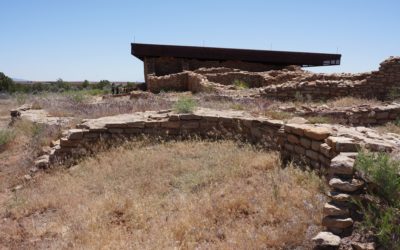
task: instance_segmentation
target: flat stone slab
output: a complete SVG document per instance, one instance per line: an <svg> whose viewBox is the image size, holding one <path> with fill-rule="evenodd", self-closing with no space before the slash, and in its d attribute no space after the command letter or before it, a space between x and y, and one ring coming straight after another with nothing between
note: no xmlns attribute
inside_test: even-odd
<svg viewBox="0 0 400 250"><path fill-rule="evenodd" d="M312 240L316 245L324 247L339 247L341 240L342 239L338 236L330 232L321 232L313 238L312 239Z"/></svg>
<svg viewBox="0 0 400 250"><path fill-rule="evenodd" d="M364 184L364 183L362 180L356 179L347 180L343 180L339 178L332 178L329 182L329 186L340 191L347 192L354 192L362 188Z"/></svg>
<svg viewBox="0 0 400 250"><path fill-rule="evenodd" d="M329 171L334 174L339 174L352 175L354 172L354 166L355 160L343 154L339 154L338 156L334 157L331 161L330 167Z"/></svg>

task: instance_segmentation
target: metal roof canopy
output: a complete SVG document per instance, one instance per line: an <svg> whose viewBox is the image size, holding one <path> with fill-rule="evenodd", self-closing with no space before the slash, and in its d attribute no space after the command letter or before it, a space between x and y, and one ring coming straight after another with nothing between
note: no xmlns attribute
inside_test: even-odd
<svg viewBox="0 0 400 250"><path fill-rule="evenodd" d="M226 48L205 47L189 46L163 45L151 44L131 43L131 54L143 61L145 57L172 57L205 60L216 60L220 61L235 60L258 63L262 63L274 65L299 65L304 67L309 66L319 66L340 65L341 54L312 53L306 52L273 51L267 50L238 49Z"/></svg>

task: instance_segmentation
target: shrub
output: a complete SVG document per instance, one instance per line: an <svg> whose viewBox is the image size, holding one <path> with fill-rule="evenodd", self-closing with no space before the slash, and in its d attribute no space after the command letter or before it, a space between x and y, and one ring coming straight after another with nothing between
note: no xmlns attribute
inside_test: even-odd
<svg viewBox="0 0 400 250"><path fill-rule="evenodd" d="M15 85L12 79L6 76L4 73L0 72L0 92L4 91L5 92L12 92L14 89L14 85Z"/></svg>
<svg viewBox="0 0 400 250"><path fill-rule="evenodd" d="M175 112L180 113L192 113L196 107L197 105L196 101L190 97L182 97L178 99L173 108L174 108Z"/></svg>
<svg viewBox="0 0 400 250"><path fill-rule="evenodd" d="M356 168L361 172L374 183L378 187L376 191L378 195L382 197L391 204L400 207L400 178L399 174L400 168L400 162L390 159L389 155L385 153L370 153L361 151L357 158L356 164Z"/></svg>
<svg viewBox="0 0 400 250"><path fill-rule="evenodd" d="M245 81L236 79L233 83L237 90L238 89L247 89L249 88L249 84L246 82Z"/></svg>
<svg viewBox="0 0 400 250"><path fill-rule="evenodd" d="M317 116L310 116L312 117L307 117L307 119L310 123L314 124L321 123L331 123L332 121L329 117Z"/></svg>
<svg viewBox="0 0 400 250"><path fill-rule="evenodd" d="M1 129L0 132L0 148L7 145L10 142L14 139L15 135L13 131L9 129Z"/></svg>
<svg viewBox="0 0 400 250"><path fill-rule="evenodd" d="M374 195L378 195L381 200L380 204L368 202L368 205L365 205L360 202L357 203L364 215L363 227L368 230L372 230L376 235L379 241L385 249L400 249L400 177L399 173L400 167L400 161L392 160L389 155L384 153L370 153L362 151L358 155L356 163L356 168L368 179L374 183L377 187L369 191Z"/></svg>

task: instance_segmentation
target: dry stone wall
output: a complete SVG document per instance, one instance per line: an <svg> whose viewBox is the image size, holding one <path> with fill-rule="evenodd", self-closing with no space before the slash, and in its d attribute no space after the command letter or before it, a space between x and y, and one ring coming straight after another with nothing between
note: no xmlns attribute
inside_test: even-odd
<svg viewBox="0 0 400 250"><path fill-rule="evenodd" d="M178 114L169 110L163 111L143 112L84 120L77 128L66 131L60 140L52 143L52 147L36 160L36 168L46 168L58 162L85 155L93 150L94 145L117 139L127 139L141 135L145 135L178 138L197 136L205 138L226 138L246 141L259 144L265 147L280 151L284 161L296 161L311 167L326 176L330 190L328 194L330 201L324 205L322 223L326 227L326 231L319 233L314 239L317 245L325 247L338 247L341 243L341 237L351 234L354 221L360 220L352 201L365 194L365 180L359 175L354 167L357 152L362 148L377 152L400 152L400 135L392 134L380 134L373 130L363 127L354 128L340 125L320 124L315 125L307 124L286 124L278 120L270 120L263 117L256 117L242 111L220 111L202 108L197 110L192 114Z"/></svg>
<svg viewBox="0 0 400 250"><path fill-rule="evenodd" d="M239 63L232 63L228 65L217 65L211 64L197 65L200 67L183 66L175 73L169 69L168 63L164 65L166 71L171 72L168 74L159 74L153 72L157 71L151 66L146 67L146 83L149 90L153 92L158 92L163 89L181 91L205 91L211 89L222 89L226 86L233 85L236 80L245 81L250 88L260 88L260 94L264 97L285 100L295 99L300 97L314 99L329 99L348 96L352 96L366 98L376 98L382 100L400 96L400 57L391 57L380 64L379 70L370 73L352 74L317 74L307 71L301 70L299 67L293 66L277 69L266 67L262 73L257 70L251 70L245 71L243 66ZM191 85L200 86L205 85L210 86L207 88L192 88ZM199 80L203 84L197 84Z"/></svg>
<svg viewBox="0 0 400 250"><path fill-rule="evenodd" d="M391 57L380 64L379 71L375 71L371 73L358 74L354 75L348 74L334 74L330 75L322 74L316 74L302 78L297 78L293 81L289 81L281 84L270 85L261 91L263 96L273 98L284 100L294 99L299 95L315 99L328 99L349 96L353 96L367 98L375 98L383 100L392 97L399 96L400 90L400 57Z"/></svg>
<svg viewBox="0 0 400 250"><path fill-rule="evenodd" d="M353 107L341 108L321 108L321 107L304 111L295 112L297 115L305 117L313 117L317 116L330 118L334 123L345 124L356 126L370 126L381 125L385 124L389 122L398 121L400 118L400 103L396 102L393 102L388 104L377 106L365 105Z"/></svg>

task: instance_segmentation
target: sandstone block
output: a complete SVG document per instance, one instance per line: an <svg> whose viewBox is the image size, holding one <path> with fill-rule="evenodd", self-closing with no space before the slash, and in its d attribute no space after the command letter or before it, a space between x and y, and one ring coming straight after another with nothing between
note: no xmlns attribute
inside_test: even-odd
<svg viewBox="0 0 400 250"><path fill-rule="evenodd" d="M306 125L298 124L286 124L285 127L285 131L291 133L296 134L294 135L302 136L304 135L304 131L307 126Z"/></svg>
<svg viewBox="0 0 400 250"><path fill-rule="evenodd" d="M354 192L362 188L364 184L364 182L363 181L358 179L344 180L337 178L332 178L329 182L329 186L336 189L340 191L347 192Z"/></svg>
<svg viewBox="0 0 400 250"><path fill-rule="evenodd" d="M319 141L326 139L330 135L330 131L328 129L324 128L321 128L318 127L314 128L308 128L304 131L304 135L311 139Z"/></svg>
<svg viewBox="0 0 400 250"><path fill-rule="evenodd" d="M127 128L123 130L123 133L130 134L138 134L142 133L143 129L141 128Z"/></svg>
<svg viewBox="0 0 400 250"><path fill-rule="evenodd" d="M379 119L385 119L389 118L389 112L379 112L377 113L376 114L376 118Z"/></svg>
<svg viewBox="0 0 400 250"><path fill-rule="evenodd" d="M353 221L351 218L343 218L332 216L325 216L322 221L322 225L331 228L338 228L342 229L347 228L352 226L354 222Z"/></svg>
<svg viewBox="0 0 400 250"><path fill-rule="evenodd" d="M120 134L124 133L124 129L120 128L112 128L108 129L109 132L113 134Z"/></svg>
<svg viewBox="0 0 400 250"><path fill-rule="evenodd" d="M148 121L144 124L145 126L143 127L148 128L155 128L160 127L161 122L159 121Z"/></svg>
<svg viewBox="0 0 400 250"><path fill-rule="evenodd" d="M202 117L198 115L192 114L180 114L179 117L180 120L198 120L202 119Z"/></svg>
<svg viewBox="0 0 400 250"><path fill-rule="evenodd" d="M48 168L49 164L50 164L49 157L48 155L44 155L36 159L34 163L36 168L41 169Z"/></svg>
<svg viewBox="0 0 400 250"><path fill-rule="evenodd" d="M287 138L290 143L295 144L300 144L300 141L298 137L294 135L290 134L289 134Z"/></svg>
<svg viewBox="0 0 400 250"><path fill-rule="evenodd" d="M73 140L78 140L83 138L83 134L89 130L81 129L71 129L69 130L68 131L68 139Z"/></svg>
<svg viewBox="0 0 400 250"><path fill-rule="evenodd" d="M355 160L351 158L341 154L337 155L339 156L334 157L331 161L330 169L329 169L331 173L335 174L339 174L352 175L354 172L354 166Z"/></svg>
<svg viewBox="0 0 400 250"><path fill-rule="evenodd" d="M80 141L78 140L69 140L66 138L61 138L60 141L60 146L63 147L77 147L80 143Z"/></svg>
<svg viewBox="0 0 400 250"><path fill-rule="evenodd" d="M143 121L135 121L137 122L132 122L126 123L126 126L130 128L144 128L145 126L145 122Z"/></svg>
<svg viewBox="0 0 400 250"><path fill-rule="evenodd" d="M334 191L330 191L328 194L328 195L333 201L340 202L346 202L351 201L351 195L344 193L336 192Z"/></svg>
<svg viewBox="0 0 400 250"><path fill-rule="evenodd" d="M324 143L322 143L321 145L320 143L320 147L319 150L322 154L328 158L331 158L332 156L331 148L328 144Z"/></svg>
<svg viewBox="0 0 400 250"><path fill-rule="evenodd" d="M311 140L310 140L306 138L302 137L301 139L300 137L300 144L304 147L308 149L311 148Z"/></svg>
<svg viewBox="0 0 400 250"><path fill-rule="evenodd" d="M321 141L317 141L313 140L311 144L311 148L315 151L319 151L320 147L320 146L322 143Z"/></svg>
<svg viewBox="0 0 400 250"><path fill-rule="evenodd" d="M331 203L327 203L324 205L323 212L324 216L349 216L350 214L349 209L345 207L338 206Z"/></svg>
<svg viewBox="0 0 400 250"><path fill-rule="evenodd" d="M296 145L294 146L294 150L297 154L301 155L305 155L306 151L306 149L298 145Z"/></svg>
<svg viewBox="0 0 400 250"><path fill-rule="evenodd" d="M289 151L294 151L294 146L292 144L286 143L285 142L284 148Z"/></svg>
<svg viewBox="0 0 400 250"><path fill-rule="evenodd" d="M93 133L90 129L90 132L84 134L84 138L88 138L93 139L98 138L100 137L100 133L94 132ZM121 128L120 130L122 130Z"/></svg>
<svg viewBox="0 0 400 250"><path fill-rule="evenodd" d="M317 245L323 247L339 247L341 240L342 239L338 236L330 232L321 232L313 238L312 239L313 242Z"/></svg>
<svg viewBox="0 0 400 250"><path fill-rule="evenodd" d="M312 150L306 150L306 156L313 160L318 161L319 159L319 154L316 152Z"/></svg>
<svg viewBox="0 0 400 250"><path fill-rule="evenodd" d="M376 244L373 242L364 243L356 242L352 242L351 244L354 249L357 250L375 250L376 248Z"/></svg>
<svg viewBox="0 0 400 250"><path fill-rule="evenodd" d="M342 137L335 137L331 136L327 138L327 142L329 146L333 147L336 151L337 152L358 152L358 151L360 148L360 144L355 142L352 138Z"/></svg>
<svg viewBox="0 0 400 250"><path fill-rule="evenodd" d="M183 129L194 129L199 128L199 122L182 122L181 127Z"/></svg>
<svg viewBox="0 0 400 250"><path fill-rule="evenodd" d="M174 129L180 128L181 123L178 121L169 121L161 123L161 127L165 128L169 128Z"/></svg>

